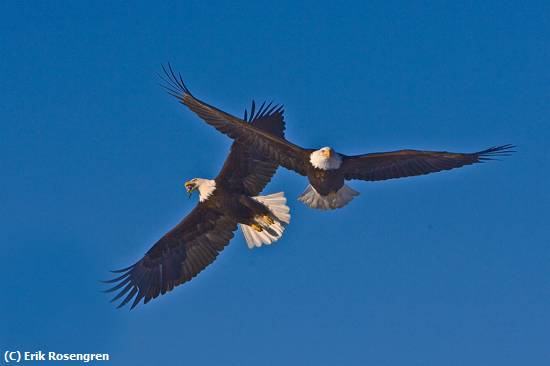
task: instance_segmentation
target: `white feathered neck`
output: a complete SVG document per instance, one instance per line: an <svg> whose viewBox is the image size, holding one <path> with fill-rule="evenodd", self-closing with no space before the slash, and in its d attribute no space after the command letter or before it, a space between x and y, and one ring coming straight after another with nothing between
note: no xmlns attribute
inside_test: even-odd
<svg viewBox="0 0 550 366"><path fill-rule="evenodd" d="M329 158L322 154L322 150L327 148L323 148L315 151L310 154L310 162L315 168L325 170L330 170L337 169L341 166L342 162L342 156L334 151L333 155Z"/></svg>
<svg viewBox="0 0 550 366"><path fill-rule="evenodd" d="M204 179L200 178L196 178L196 185L197 189L199 192L199 201L202 202L208 199L214 192L216 188L216 184L215 180Z"/></svg>

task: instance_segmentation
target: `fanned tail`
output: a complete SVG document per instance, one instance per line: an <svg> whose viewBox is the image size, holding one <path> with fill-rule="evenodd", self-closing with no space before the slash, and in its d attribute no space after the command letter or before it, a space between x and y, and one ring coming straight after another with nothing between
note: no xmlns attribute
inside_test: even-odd
<svg viewBox="0 0 550 366"><path fill-rule="evenodd" d="M264 244L268 245L276 241L282 237L286 225L290 223L290 210L286 203L286 199L283 192L279 192L274 194L263 196L251 197L266 206L273 214L275 219L273 224L269 225L258 219L257 223L264 229L260 232L256 231L250 226L242 224L239 225L241 228L246 241L249 248L259 247Z"/></svg>
<svg viewBox="0 0 550 366"><path fill-rule="evenodd" d="M306 205L311 208L323 210L329 210L343 207L349 203L354 197L359 195L359 193L346 185L342 186L337 192L332 192L325 196L321 195L309 184L306 189L298 199Z"/></svg>

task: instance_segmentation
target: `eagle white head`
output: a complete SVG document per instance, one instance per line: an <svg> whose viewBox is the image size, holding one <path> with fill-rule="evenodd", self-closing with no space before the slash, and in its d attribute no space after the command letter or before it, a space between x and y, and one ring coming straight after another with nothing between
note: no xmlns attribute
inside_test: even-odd
<svg viewBox="0 0 550 366"><path fill-rule="evenodd" d="M311 153L310 158L310 162L315 168L325 170L330 170L337 169L341 166L342 162L342 156L334 151L331 147L324 147Z"/></svg>
<svg viewBox="0 0 550 366"><path fill-rule="evenodd" d="M195 189L199 191L199 201L202 202L209 198L214 192L216 188L216 184L215 180L212 180L200 178L194 178L184 183L190 198Z"/></svg>

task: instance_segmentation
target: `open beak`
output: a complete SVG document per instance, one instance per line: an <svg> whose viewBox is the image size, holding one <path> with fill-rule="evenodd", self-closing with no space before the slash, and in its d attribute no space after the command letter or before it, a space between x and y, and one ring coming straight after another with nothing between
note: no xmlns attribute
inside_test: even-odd
<svg viewBox="0 0 550 366"><path fill-rule="evenodd" d="M322 155L327 158L333 157L332 156L333 154L333 150L329 148L330 149L323 150Z"/></svg>
<svg viewBox="0 0 550 366"><path fill-rule="evenodd" d="M189 198L191 197L193 192L195 188L195 184L189 181L187 182L185 182L185 187L187 192L189 196Z"/></svg>

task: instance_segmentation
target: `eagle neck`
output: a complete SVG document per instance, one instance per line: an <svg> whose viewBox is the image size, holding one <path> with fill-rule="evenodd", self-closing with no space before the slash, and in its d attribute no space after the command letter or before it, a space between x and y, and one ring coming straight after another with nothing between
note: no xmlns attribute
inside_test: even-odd
<svg viewBox="0 0 550 366"><path fill-rule="evenodd" d="M334 170L339 169L342 163L342 159L341 154L335 153L329 158L323 156L319 150L310 153L310 162L312 166L318 169L325 170Z"/></svg>
<svg viewBox="0 0 550 366"><path fill-rule="evenodd" d="M199 192L199 201L202 202L206 200L213 194L216 189L216 184L215 180L203 179L201 179L197 186L197 188Z"/></svg>

